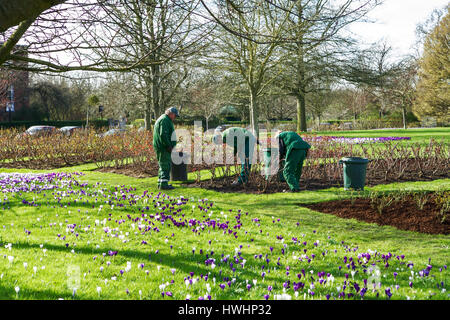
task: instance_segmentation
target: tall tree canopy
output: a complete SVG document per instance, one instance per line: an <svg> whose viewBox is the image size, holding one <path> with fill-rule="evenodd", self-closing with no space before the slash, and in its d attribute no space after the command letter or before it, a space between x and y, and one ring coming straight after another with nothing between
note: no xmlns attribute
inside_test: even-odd
<svg viewBox="0 0 450 320"><path fill-rule="evenodd" d="M419 80L417 88L417 101L413 108L414 112L420 118L431 116L438 118L445 122L450 120L450 44L449 40L450 32L450 7L447 7L447 13L438 23L429 35L425 39L423 55L419 62Z"/></svg>

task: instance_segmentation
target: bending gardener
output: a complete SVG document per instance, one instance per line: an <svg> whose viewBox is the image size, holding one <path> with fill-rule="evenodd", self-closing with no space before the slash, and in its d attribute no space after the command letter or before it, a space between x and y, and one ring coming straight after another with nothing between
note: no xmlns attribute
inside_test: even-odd
<svg viewBox="0 0 450 320"><path fill-rule="evenodd" d="M233 148L233 155L236 156L237 155L240 160L241 164L241 171L239 176L237 180L233 182L233 186L241 185L248 182L248 178L253 160L254 149L257 142L257 140L253 134L248 130L243 128L237 127L232 127L222 132L224 133L217 132L214 138L215 144L222 144L224 143Z"/></svg>
<svg viewBox="0 0 450 320"><path fill-rule="evenodd" d="M312 147L308 143L303 140L296 132L287 131L285 132L281 132L278 136L280 155L280 159L285 158L285 163L283 171L283 176L285 180L289 186L291 192L296 192L300 191L299 183L302 172L303 163L308 154L308 150Z"/></svg>

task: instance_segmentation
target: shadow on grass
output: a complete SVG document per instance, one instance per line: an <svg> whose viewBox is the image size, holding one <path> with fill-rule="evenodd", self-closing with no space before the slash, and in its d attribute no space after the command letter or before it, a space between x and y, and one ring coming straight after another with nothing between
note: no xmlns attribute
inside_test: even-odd
<svg viewBox="0 0 450 320"><path fill-rule="evenodd" d="M62 292L49 289L35 289L25 288L21 287L18 296L17 296L15 291L14 286L8 287L0 283L0 300L17 300L15 299L26 300L35 299L40 300L44 299L53 300L57 300L61 298L66 299L72 299L71 295Z"/></svg>
<svg viewBox="0 0 450 320"><path fill-rule="evenodd" d="M209 257L216 259L216 268L212 269L204 264L206 257L196 253L195 255L190 253L176 254L172 255L163 253L151 253L151 258L149 261L149 254L141 251L126 249L118 249L110 248L109 250L118 251L117 257L128 259L138 259L143 262L148 261L166 266L183 272L187 278L190 272L194 272L196 276L210 274L209 278L215 277L219 281L226 276L230 278L234 277L229 264L231 257L228 263L219 263L220 257L218 254ZM45 248L50 251L58 251L66 253L73 249L78 253L87 255L100 256L108 250L86 247L71 247L67 248L62 245L46 244ZM234 264L240 277L247 279L259 279L261 274L251 270L253 266L257 270L261 270L260 264L256 265L253 260L246 262L245 266L242 270L241 266ZM40 245L31 243L21 242L17 242L13 245L15 249L36 249L40 250ZM286 280L278 276L275 280L283 282Z"/></svg>

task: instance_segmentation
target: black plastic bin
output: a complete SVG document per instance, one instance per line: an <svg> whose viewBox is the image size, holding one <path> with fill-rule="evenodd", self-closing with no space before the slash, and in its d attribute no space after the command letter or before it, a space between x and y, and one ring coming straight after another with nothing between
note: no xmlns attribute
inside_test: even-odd
<svg viewBox="0 0 450 320"><path fill-rule="evenodd" d="M190 155L188 153L178 152L178 157L177 161L174 162L174 157L172 157L171 174L170 172L171 180L172 181L187 181L187 165L189 158Z"/></svg>

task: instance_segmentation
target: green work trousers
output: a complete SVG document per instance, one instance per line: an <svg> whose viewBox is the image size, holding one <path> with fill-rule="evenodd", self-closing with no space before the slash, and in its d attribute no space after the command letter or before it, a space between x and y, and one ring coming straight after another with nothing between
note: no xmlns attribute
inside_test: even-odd
<svg viewBox="0 0 450 320"><path fill-rule="evenodd" d="M155 149L159 167L158 174L158 188L164 187L168 186L168 183L170 179L171 159L171 153L165 150L156 150Z"/></svg>
<svg viewBox="0 0 450 320"><path fill-rule="evenodd" d="M292 149L287 156L284 167L283 174L284 178L289 186L290 189L296 191L300 190L299 183L302 171L303 163L306 157L306 150L302 149Z"/></svg>

